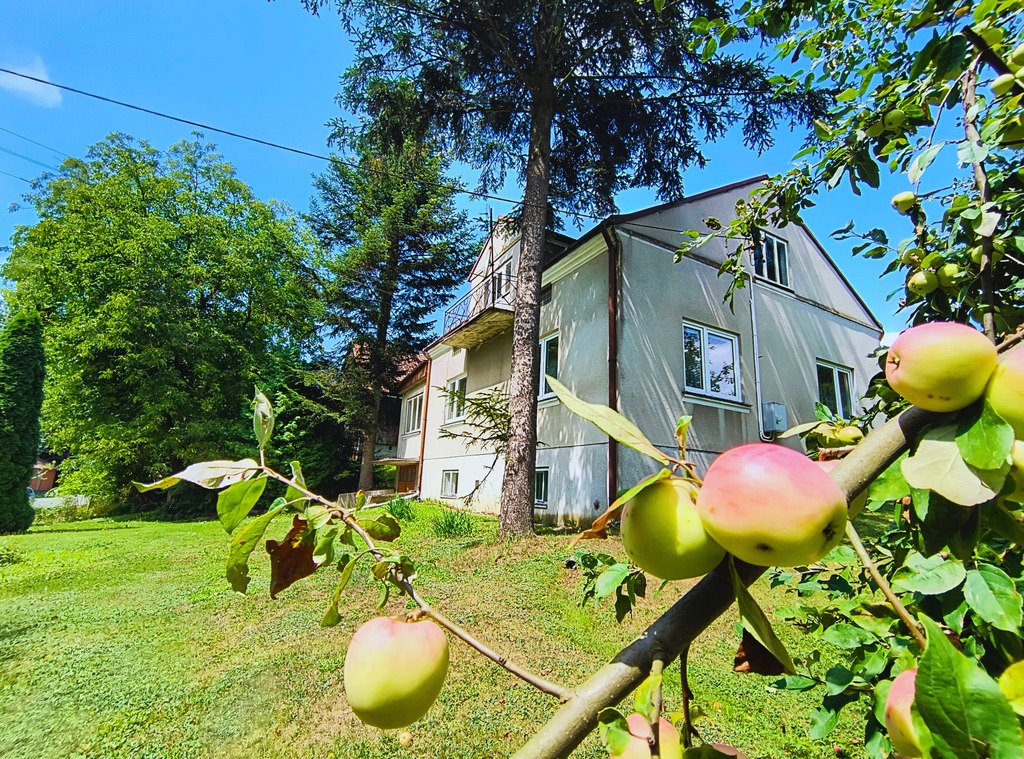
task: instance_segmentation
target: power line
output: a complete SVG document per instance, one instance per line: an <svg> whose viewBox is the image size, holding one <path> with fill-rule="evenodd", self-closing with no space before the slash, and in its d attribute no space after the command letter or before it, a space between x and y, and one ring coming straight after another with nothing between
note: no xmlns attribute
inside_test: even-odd
<svg viewBox="0 0 1024 759"><path fill-rule="evenodd" d="M358 165L333 156L326 155L286 145L195 121L65 85L6 68L0 66L0 71L18 77L108 103L212 132L221 134L264 146L331 163L334 162L352 169L361 169ZM456 185L439 182L424 182L429 185L442 189L479 198L498 201L518 206L527 206L523 201L467 189ZM554 208L553 210L562 214L599 221L603 221L605 217L581 212L572 212ZM685 233L690 231L632 222L631 225L659 231ZM39 164L55 170L57 168ZM13 152L1 148L5 152Z"/></svg>
<svg viewBox="0 0 1024 759"><path fill-rule="evenodd" d="M32 181L18 175L14 174L1 170L0 169L0 174L2 174L22 181L27 183L31 185Z"/></svg>
<svg viewBox="0 0 1024 759"><path fill-rule="evenodd" d="M70 158L73 157L57 149L36 141L26 136L13 131L4 127L0 126L0 130L7 133L55 153Z"/></svg>
<svg viewBox="0 0 1024 759"><path fill-rule="evenodd" d="M49 164L37 160L31 157L4 147L0 146L0 152L6 153L32 163L53 171L57 171L57 168Z"/></svg>

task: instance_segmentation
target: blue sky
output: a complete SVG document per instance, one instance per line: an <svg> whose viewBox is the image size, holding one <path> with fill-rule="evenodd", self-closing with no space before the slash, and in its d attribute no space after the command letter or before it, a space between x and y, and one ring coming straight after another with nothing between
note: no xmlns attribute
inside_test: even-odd
<svg viewBox="0 0 1024 759"><path fill-rule="evenodd" d="M351 61L351 47L334 15L310 16L296 0L176 0L172 3L57 0L40 3L0 0L0 66L204 123L315 152L326 151L327 120L340 113L334 101L340 75ZM10 130L63 153L79 155L110 132L126 132L163 148L191 134L186 126L40 85L28 85L0 72L0 129ZM899 331L906 322L885 295L902 284L898 276L881 277L884 264L851 256L852 241L832 241L828 235L854 217L862 229L881 225L897 240L911 232L887 206L892 193L908 188L905 177L883 179L882 189L856 197L845 187L826 196L806 214L806 220L888 331ZM308 207L312 173L322 170L322 162L216 135L206 135L261 198L279 200L302 212ZM804 136L782 129L773 149L760 156L743 149L736 136L707 147L710 166L686 173L686 192L691 194L749 176L785 171ZM33 214L25 209L8 213L29 185L7 173L30 180L46 169L9 151L55 167L64 156L0 130L0 175L0 244L7 244L16 224L32 224ZM657 202L650 190L632 190L617 199L625 213ZM486 218L488 203L467 198L462 203L475 216ZM505 204L491 202L495 217L509 209ZM461 177L471 186L477 178L467 167ZM504 194L518 195L517 188L509 186Z"/></svg>

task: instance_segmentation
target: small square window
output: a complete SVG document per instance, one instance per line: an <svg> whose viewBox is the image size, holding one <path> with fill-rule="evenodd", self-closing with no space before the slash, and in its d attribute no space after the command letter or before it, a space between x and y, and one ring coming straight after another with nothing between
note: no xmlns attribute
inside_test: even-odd
<svg viewBox="0 0 1024 759"><path fill-rule="evenodd" d="M541 306L546 305L550 303L552 299L552 286L548 285L541 288L539 297Z"/></svg>
<svg viewBox="0 0 1024 759"><path fill-rule="evenodd" d="M819 401L841 419L851 419L854 415L852 388L852 370L828 363L819 361L816 366Z"/></svg>
<svg viewBox="0 0 1024 759"><path fill-rule="evenodd" d="M755 253L754 257L755 273L760 277L789 288L788 244L783 240L766 233L762 232L760 248Z"/></svg>
<svg viewBox="0 0 1024 759"><path fill-rule="evenodd" d="M536 508L547 509L548 501L548 495L549 469L545 467L535 469L535 497L534 504Z"/></svg>
<svg viewBox="0 0 1024 759"><path fill-rule="evenodd" d="M441 489L440 497L447 498L453 498L457 497L458 488L459 470L445 470L442 472Z"/></svg>

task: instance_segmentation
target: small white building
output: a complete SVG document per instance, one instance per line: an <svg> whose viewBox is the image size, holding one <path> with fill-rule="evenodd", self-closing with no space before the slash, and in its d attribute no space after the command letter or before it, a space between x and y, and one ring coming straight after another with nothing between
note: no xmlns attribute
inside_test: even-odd
<svg viewBox="0 0 1024 759"><path fill-rule="evenodd" d="M736 200L747 195L763 176L630 214L612 216L577 239L552 234L542 276L540 359L543 374L555 375L582 399L612 406L634 421L656 445L672 453L674 424L682 414L693 415L688 453L703 468L719 453L740 443L766 439L793 424L813 419L816 400L848 418L878 366L870 354L878 347L882 327L811 232L801 225L764 230L764 245L751 262L752 286L737 292L733 310L722 301L729 281L717 274L727 248L717 239L677 264L673 257L687 230L705 231L704 218L730 219ZM402 406L397 457L400 483L425 497L447 499L458 505L473 491L472 508L497 512L504 464L493 453L439 434L466 424L463 405L447 399L504 387L510 373L512 325L520 240L497 229L488 240L470 274L471 291L448 309L441 338L427 348L425 365L401 388ZM555 522L588 523L608 506L618 490L655 471L653 462L620 445L563 407L542 382L539 396L536 513Z"/></svg>

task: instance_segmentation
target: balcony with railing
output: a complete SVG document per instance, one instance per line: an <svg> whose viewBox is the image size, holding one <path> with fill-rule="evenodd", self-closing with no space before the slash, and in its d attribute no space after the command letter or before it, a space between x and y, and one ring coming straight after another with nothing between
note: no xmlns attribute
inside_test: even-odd
<svg viewBox="0 0 1024 759"><path fill-rule="evenodd" d="M516 293L516 279L504 272L496 272L479 281L468 293L453 304L445 313L443 343L455 348L473 348L512 327Z"/></svg>

